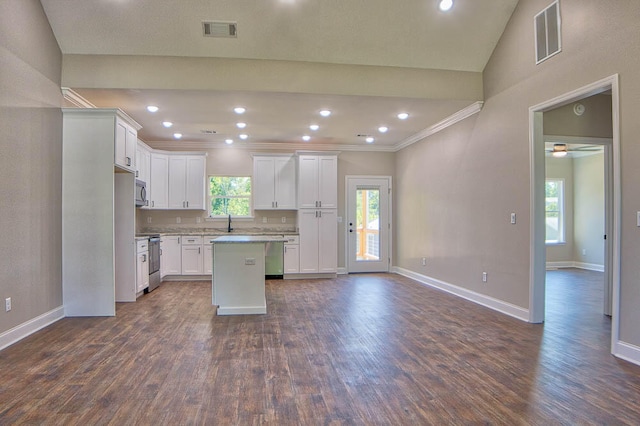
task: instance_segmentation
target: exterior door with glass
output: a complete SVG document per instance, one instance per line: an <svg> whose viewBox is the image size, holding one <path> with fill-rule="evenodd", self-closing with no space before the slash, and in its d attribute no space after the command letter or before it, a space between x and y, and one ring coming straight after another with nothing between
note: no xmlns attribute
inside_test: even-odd
<svg viewBox="0 0 640 426"><path fill-rule="evenodd" d="M391 177L351 177L347 176L346 180L347 194L347 225L348 273L363 272L388 272L390 264L389 244L391 229L390 199Z"/></svg>

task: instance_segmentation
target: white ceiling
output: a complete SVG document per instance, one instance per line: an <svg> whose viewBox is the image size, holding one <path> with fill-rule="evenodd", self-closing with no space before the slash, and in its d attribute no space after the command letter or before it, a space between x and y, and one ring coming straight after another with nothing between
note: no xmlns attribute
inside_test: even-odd
<svg viewBox="0 0 640 426"><path fill-rule="evenodd" d="M193 0L41 0L63 55L118 55L216 58L295 61L309 63L482 72L516 5L518 0L454 0L454 8L446 14L438 9L437 0ZM96 106L120 107L144 127L140 132L142 139L161 142L171 140L171 132L158 125L161 120L170 118L193 145L205 146L238 134L230 107L241 103L249 110L243 120L249 124L246 130L253 142L291 143L299 141L303 133L314 136L310 144L365 144L355 136L363 132L376 137L375 146L393 146L476 101L478 99L435 99L376 96L341 96L317 94L317 90L301 93L253 92L249 91L171 90L140 88L118 89L97 84L92 87L71 87ZM213 38L201 36L203 20L236 21L238 28L238 38ZM160 113L151 117L142 107L153 101L161 107ZM335 112L328 120L317 117L317 110L327 107ZM393 118L401 110L410 112L411 118L404 123ZM322 126L316 136L307 128L313 121ZM385 135L375 134L379 125L386 125L391 130ZM216 136L199 134L204 129L216 130Z"/></svg>

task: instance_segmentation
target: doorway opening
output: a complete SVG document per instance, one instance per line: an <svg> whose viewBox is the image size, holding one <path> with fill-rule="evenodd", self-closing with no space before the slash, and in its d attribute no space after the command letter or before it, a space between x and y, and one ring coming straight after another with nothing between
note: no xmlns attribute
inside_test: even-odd
<svg viewBox="0 0 640 426"><path fill-rule="evenodd" d="M616 353L616 344L619 339L619 301L620 275L619 258L620 236L620 176L619 121L618 104L619 106L618 76L615 75L537 105L530 108L531 189L531 235L532 247L530 257L530 291L529 322L540 323L545 319L546 240L547 213L546 209L545 138L544 113L571 104L598 94L611 93L612 138L609 144L603 143L605 160L605 193L604 232L606 236L603 262L605 281L609 283L609 301L604 303L609 306L612 319L611 334L611 352ZM580 113L581 109L577 109L576 114Z"/></svg>

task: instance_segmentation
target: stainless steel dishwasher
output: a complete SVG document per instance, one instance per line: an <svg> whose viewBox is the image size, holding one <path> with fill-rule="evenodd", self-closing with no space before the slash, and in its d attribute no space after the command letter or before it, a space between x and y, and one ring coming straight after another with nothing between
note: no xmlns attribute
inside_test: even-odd
<svg viewBox="0 0 640 426"><path fill-rule="evenodd" d="M266 243L265 252L265 277L271 279L282 279L284 270L284 242L270 242Z"/></svg>

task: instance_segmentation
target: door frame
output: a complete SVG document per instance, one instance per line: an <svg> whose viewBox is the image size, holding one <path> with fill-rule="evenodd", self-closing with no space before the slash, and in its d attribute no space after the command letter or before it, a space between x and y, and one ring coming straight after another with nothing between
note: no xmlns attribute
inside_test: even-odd
<svg viewBox="0 0 640 426"><path fill-rule="evenodd" d="M620 242L621 188L620 163L619 75L615 74L608 77L533 106L529 108L530 172L530 263L529 286L529 322L540 323L544 321L545 309L545 279L546 271L545 218L544 210L545 200L544 186L545 178L545 150L543 128L543 112L548 111L606 91L611 89L612 103L612 140L610 161L610 170L606 172L609 179L608 197L612 200L608 226L611 231L609 244L610 252L604 260L610 263L604 267L610 271L612 292L612 309L611 354L618 354L620 311Z"/></svg>
<svg viewBox="0 0 640 426"><path fill-rule="evenodd" d="M345 194L345 219L344 223L345 237L344 245L345 255L345 269L347 273L350 273L349 268L349 235L347 223L348 223L349 211L349 180L354 179L360 180L365 179L387 180L389 190L388 197L388 219L389 223L388 232L388 256L389 258L388 271L391 271L393 264L393 214L393 198L392 176L362 175L345 175L345 182L344 190Z"/></svg>

